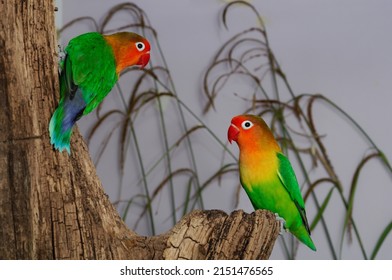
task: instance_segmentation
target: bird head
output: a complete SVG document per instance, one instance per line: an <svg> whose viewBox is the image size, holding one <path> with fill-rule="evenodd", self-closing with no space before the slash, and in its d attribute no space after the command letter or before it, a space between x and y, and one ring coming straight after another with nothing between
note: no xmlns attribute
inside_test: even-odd
<svg viewBox="0 0 392 280"><path fill-rule="evenodd" d="M231 144L234 140L240 147L251 149L270 149L274 151L281 151L271 131L267 125L261 117L254 115L240 115L232 118L230 126L228 130L228 139Z"/></svg>
<svg viewBox="0 0 392 280"><path fill-rule="evenodd" d="M139 41L135 43L136 50L135 52L139 58L136 64L137 65L141 66L142 69L147 65L150 59L150 45L146 38L145 40L143 37L144 40Z"/></svg>
<svg viewBox="0 0 392 280"><path fill-rule="evenodd" d="M134 65L141 66L142 69L147 65L150 59L150 44L148 40L142 36L135 33L129 32L120 32L109 35L104 36L107 41L112 48L115 57L116 65L116 72L119 73L126 68Z"/></svg>
<svg viewBox="0 0 392 280"><path fill-rule="evenodd" d="M230 126L228 130L228 139L231 144L233 140L234 141L238 143L239 139L239 137L245 135L250 134L248 130L251 130L254 125L254 122L252 122L253 117L249 115L242 115L234 117L231 121L231 122Z"/></svg>

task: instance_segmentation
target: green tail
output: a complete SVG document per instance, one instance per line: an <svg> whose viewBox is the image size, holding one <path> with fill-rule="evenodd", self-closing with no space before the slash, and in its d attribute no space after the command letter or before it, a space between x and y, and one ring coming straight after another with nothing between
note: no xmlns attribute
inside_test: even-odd
<svg viewBox="0 0 392 280"><path fill-rule="evenodd" d="M70 153L70 140L72 132L72 126L67 125L69 126L65 127L63 124L64 116L64 110L63 106L59 106L54 113L50 121L49 128L51 143L57 149L61 152L65 149L68 153L69 155Z"/></svg>
<svg viewBox="0 0 392 280"><path fill-rule="evenodd" d="M288 230L295 236L303 243L307 246L314 251L316 251L316 248L310 236L310 235L305 227L303 225L294 231Z"/></svg>

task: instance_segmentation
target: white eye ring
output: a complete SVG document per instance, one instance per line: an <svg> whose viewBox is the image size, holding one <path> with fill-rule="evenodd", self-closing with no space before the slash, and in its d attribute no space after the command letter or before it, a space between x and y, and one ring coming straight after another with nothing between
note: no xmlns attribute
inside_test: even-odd
<svg viewBox="0 0 392 280"><path fill-rule="evenodd" d="M253 125L253 123L251 121L247 120L243 122L242 121L242 125L241 123L242 128L246 130L251 128Z"/></svg>
<svg viewBox="0 0 392 280"><path fill-rule="evenodd" d="M135 45L138 50L139 51L143 51L145 48L145 44L142 42L136 42Z"/></svg>

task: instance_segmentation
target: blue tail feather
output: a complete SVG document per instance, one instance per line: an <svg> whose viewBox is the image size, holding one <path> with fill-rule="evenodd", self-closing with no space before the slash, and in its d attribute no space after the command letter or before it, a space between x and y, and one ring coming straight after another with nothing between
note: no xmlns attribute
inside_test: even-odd
<svg viewBox="0 0 392 280"><path fill-rule="evenodd" d="M72 99L66 97L62 100L61 100L50 121L49 127L49 131L52 145L61 152L65 149L70 155L70 140L72 133L72 129L76 121L80 118L83 113L84 109L86 105L83 99L81 90L77 90L75 94Z"/></svg>

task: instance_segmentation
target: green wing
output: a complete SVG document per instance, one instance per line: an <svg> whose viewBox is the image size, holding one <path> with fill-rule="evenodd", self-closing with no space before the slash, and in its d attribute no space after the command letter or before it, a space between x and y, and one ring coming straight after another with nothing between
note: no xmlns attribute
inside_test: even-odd
<svg viewBox="0 0 392 280"><path fill-rule="evenodd" d="M291 198L295 204L301 216L303 222L309 234L310 234L310 230L307 219L305 210L305 206L296 177L295 173L292 167L290 162L285 155L281 153L277 153L279 163L278 176L283 185L289 194Z"/></svg>
<svg viewBox="0 0 392 280"><path fill-rule="evenodd" d="M92 32L83 34L71 40L65 51L66 51L70 63L72 63L72 81L83 93L83 98L86 103L86 107L84 111L84 115L92 111L103 100L113 87L118 78L116 71L116 66L113 51L101 34L96 32Z"/></svg>

